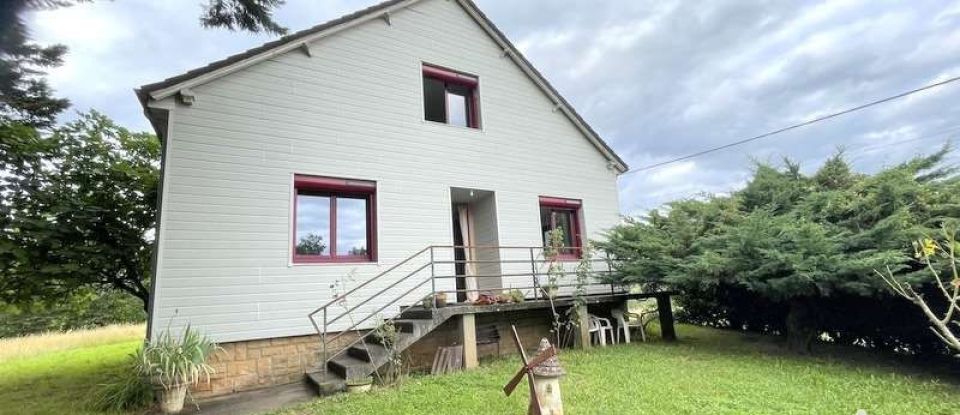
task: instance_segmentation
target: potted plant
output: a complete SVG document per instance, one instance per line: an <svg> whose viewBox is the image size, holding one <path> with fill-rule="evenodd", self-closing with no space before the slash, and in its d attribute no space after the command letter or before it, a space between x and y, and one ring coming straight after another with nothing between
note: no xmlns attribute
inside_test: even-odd
<svg viewBox="0 0 960 415"><path fill-rule="evenodd" d="M440 292L442 293L438 293L434 296L436 303L437 307L445 307L447 304L447 295L448 294Z"/></svg>
<svg viewBox="0 0 960 415"><path fill-rule="evenodd" d="M515 289L510 289L506 294L510 300L510 302L517 303L521 303L525 301L525 296L521 290Z"/></svg>
<svg viewBox="0 0 960 415"><path fill-rule="evenodd" d="M209 382L210 374L214 373L214 369L207 363L207 359L220 349L217 345L193 329L188 325L179 338L173 337L167 329L156 338L146 343L136 354L136 368L140 375L149 380L153 386L162 412L168 414L176 414L182 410L189 387L204 381Z"/></svg>
<svg viewBox="0 0 960 415"><path fill-rule="evenodd" d="M370 391L372 387L373 378L369 376L358 378L346 380L346 387L348 393L360 393Z"/></svg>
<svg viewBox="0 0 960 415"><path fill-rule="evenodd" d="M423 299L422 306L425 308L431 308L435 305L437 307L445 307L447 303L447 297L446 293L435 293Z"/></svg>

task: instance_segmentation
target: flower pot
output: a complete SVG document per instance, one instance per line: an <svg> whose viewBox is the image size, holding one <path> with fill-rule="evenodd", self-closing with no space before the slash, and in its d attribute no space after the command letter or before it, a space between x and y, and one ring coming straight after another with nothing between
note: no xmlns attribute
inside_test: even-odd
<svg viewBox="0 0 960 415"><path fill-rule="evenodd" d="M435 299L437 308L438 307L445 307L447 304L447 300L446 295L438 295Z"/></svg>
<svg viewBox="0 0 960 415"><path fill-rule="evenodd" d="M171 385L167 388L161 387L157 387L157 397L162 414L176 414L182 411L188 386L185 384L179 384L177 385Z"/></svg>
<svg viewBox="0 0 960 415"><path fill-rule="evenodd" d="M372 388L372 379L365 379L346 383L346 388L348 393L361 393L370 391Z"/></svg>

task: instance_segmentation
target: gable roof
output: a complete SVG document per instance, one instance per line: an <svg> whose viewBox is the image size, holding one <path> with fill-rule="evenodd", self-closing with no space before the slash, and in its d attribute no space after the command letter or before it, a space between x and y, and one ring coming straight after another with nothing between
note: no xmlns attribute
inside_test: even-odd
<svg viewBox="0 0 960 415"><path fill-rule="evenodd" d="M402 9L421 0L388 0L383 2L313 27L284 36L276 40L158 82L141 86L135 91L149 118L154 114L149 110L148 103L152 100L158 100L177 94L180 90L205 83L275 56L303 47L308 43L371 20L381 18L389 18L389 13ZM620 173L628 171L629 167L589 125L530 62L523 55L471 0L455 0L484 30L520 68L555 104Z"/></svg>

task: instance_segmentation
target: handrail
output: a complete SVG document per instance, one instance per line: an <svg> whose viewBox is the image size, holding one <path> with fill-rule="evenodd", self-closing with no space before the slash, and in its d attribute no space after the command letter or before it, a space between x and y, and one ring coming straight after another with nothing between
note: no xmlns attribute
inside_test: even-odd
<svg viewBox="0 0 960 415"><path fill-rule="evenodd" d="M341 294L309 314L311 318L317 313L335 303L348 295L353 293L374 281L382 277L400 266L405 264L428 250L432 249L432 246L429 246L408 257L402 261L394 265L372 278L364 282L345 293Z"/></svg>
<svg viewBox="0 0 960 415"><path fill-rule="evenodd" d="M329 340L331 342L337 339L347 332L357 327L361 324L381 311L385 309L394 303L422 286L431 279L425 279L419 283L402 294L381 307L363 319L352 324L354 325L342 330L336 335Z"/></svg>
<svg viewBox="0 0 960 415"><path fill-rule="evenodd" d="M385 291L395 286L404 281L408 278L421 271L431 264L427 263L422 266L411 272L406 276L397 280L370 297L370 298L374 298L381 294ZM344 316L354 311L366 303L366 301L361 302L345 311L338 316L332 319L327 321L327 324L331 324L335 322Z"/></svg>
<svg viewBox="0 0 960 415"><path fill-rule="evenodd" d="M542 288L540 278L548 275L537 269L554 259L547 258L546 251L550 247L528 246L511 246L481 245L477 246L457 245L430 245L413 254L346 292L336 296L331 300L308 314L311 323L321 337L323 356L323 371L327 369L326 363L340 352L329 357L327 348L328 344L360 326L392 305L405 298L429 282L431 283L430 294L424 296L421 300L435 296L439 293L454 293L495 290L498 288L474 289L469 290L437 288L437 281L461 277L491 278L498 277L502 278L531 277L533 285L521 289L533 289L534 299L538 299ZM430 256L428 261L353 305L343 303L345 310L331 318L327 311L332 305L345 301L349 296L430 251ZM419 274L429 267L431 274L397 296L393 297L358 321L351 318L349 327L339 331L329 339L327 336L330 325L351 314L375 299L381 298L384 293ZM481 264L488 263L495 263L503 265L529 263L531 267L530 272L501 272L497 274L487 274L463 276L455 275L437 275L436 264L452 265L469 263ZM435 249L469 249L475 251L488 249L529 251L529 259L457 260L438 260L435 255ZM609 285L612 294L616 285L598 278L601 274L611 275L614 271L609 255L605 258L596 257L585 259L591 263L602 262L607 263L607 269L594 271L591 279L597 278L596 282L572 284L550 284L553 288L603 285ZM367 331L348 344L345 349L365 340L373 331ZM551 271L564 277L578 273L575 271L555 270ZM323 312L322 327L314 317ZM582 250L582 247L565 247L564 250ZM563 257L565 262L574 258ZM399 314L385 320L396 319ZM436 303L432 307L435 312Z"/></svg>

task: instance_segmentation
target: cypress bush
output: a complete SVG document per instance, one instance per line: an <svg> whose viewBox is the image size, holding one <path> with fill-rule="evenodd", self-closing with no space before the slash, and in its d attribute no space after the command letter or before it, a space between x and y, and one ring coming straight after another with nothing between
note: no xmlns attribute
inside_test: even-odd
<svg viewBox="0 0 960 415"><path fill-rule="evenodd" d="M949 147L933 154L921 156L870 175L854 172L840 152L829 159L813 174L803 174L798 164L786 160L782 167L758 163L749 184L733 194L675 201L611 229L598 245L619 260L616 282L670 287L682 290L680 319L697 324L784 335L792 348L807 352L815 340L825 338L838 342L914 354L934 354L947 352L928 328L924 317L906 301L894 296L874 272L890 266L894 273L915 283L919 289L931 289L927 272L913 256L912 241L937 232L960 219L960 181L953 168L944 164Z"/></svg>

